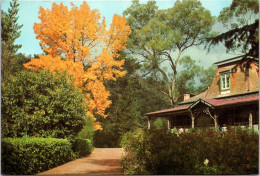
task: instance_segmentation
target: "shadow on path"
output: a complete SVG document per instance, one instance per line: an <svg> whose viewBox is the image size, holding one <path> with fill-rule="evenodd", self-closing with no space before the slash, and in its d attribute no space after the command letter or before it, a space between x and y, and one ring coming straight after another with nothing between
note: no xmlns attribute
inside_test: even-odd
<svg viewBox="0 0 260 176"><path fill-rule="evenodd" d="M119 148L95 148L93 152L89 156L78 159L52 169L38 174L39 175L123 175L123 170L120 164L121 157L123 152L123 149Z"/></svg>

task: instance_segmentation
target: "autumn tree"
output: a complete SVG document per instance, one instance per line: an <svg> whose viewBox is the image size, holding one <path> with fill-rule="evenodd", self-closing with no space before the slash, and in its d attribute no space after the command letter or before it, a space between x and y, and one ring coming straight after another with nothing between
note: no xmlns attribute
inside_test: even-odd
<svg viewBox="0 0 260 176"><path fill-rule="evenodd" d="M213 24L213 19L209 11L204 8L198 0L190 0L176 1L173 7L165 10L158 10L158 8L155 1L150 1L146 4L139 4L139 0L134 0L132 4L124 13L126 15L127 21L131 28L132 32L128 40L128 50L130 55L133 55L139 58L146 70L153 71L160 74L167 86L168 91L163 91L170 101L173 107L176 105L177 101L180 96L176 88L176 81L178 73L177 68L181 59L182 53L190 47L202 44L204 40L207 36ZM170 70L168 73L163 67L163 65L169 65Z"/></svg>
<svg viewBox="0 0 260 176"><path fill-rule="evenodd" d="M19 37L21 33L20 29L21 29L23 25L19 25L18 22L18 18L19 5L17 1L18 0L12 0L10 3L10 7L7 12L1 10L1 78L3 82L6 78L6 76L14 71L14 66L17 60L17 56L16 54L19 48L21 48L21 45L15 44L15 40Z"/></svg>
<svg viewBox="0 0 260 176"><path fill-rule="evenodd" d="M26 64L25 67L36 70L43 69L49 69L52 71L66 71L68 75L73 77L75 81L75 86L81 87L83 91L85 91L88 104L87 107L91 116L98 114L106 118L105 111L110 105L111 101L108 99L110 94L104 85L104 82L110 80L115 80L119 77L124 76L125 72L121 70L124 60L118 60L119 55L118 52L125 49L127 37L130 33L130 28L126 23L125 18L115 14L109 29L106 26L105 19L101 20L100 14L98 10L91 10L87 3L83 1L83 4L78 7L72 4L70 10L61 3L60 6L54 2L51 9L45 9L41 7L39 11L39 18L41 22L34 24L34 30L37 36L36 38L40 40L40 44L47 56L40 55L38 59L32 59L32 61Z"/></svg>

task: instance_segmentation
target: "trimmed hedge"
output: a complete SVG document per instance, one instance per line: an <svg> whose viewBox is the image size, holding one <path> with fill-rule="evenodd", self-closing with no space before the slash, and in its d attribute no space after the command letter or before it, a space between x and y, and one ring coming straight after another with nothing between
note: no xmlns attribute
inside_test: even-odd
<svg viewBox="0 0 260 176"><path fill-rule="evenodd" d="M77 159L79 157L83 157L89 154L93 151L93 147L92 143L90 139L75 139L71 141L72 147L73 152L77 155Z"/></svg>
<svg viewBox="0 0 260 176"><path fill-rule="evenodd" d="M18 175L35 174L52 168L74 159L76 158L71 148L71 143L67 139L45 138L29 138L23 137L25 138L2 138L2 148L1 152L2 158L2 174Z"/></svg>

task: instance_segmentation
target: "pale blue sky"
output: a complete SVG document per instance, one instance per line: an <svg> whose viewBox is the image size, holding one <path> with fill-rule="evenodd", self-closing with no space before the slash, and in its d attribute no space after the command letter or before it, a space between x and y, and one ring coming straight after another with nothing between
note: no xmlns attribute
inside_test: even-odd
<svg viewBox="0 0 260 176"><path fill-rule="evenodd" d="M40 6L47 8L51 8L53 1L47 0L20 0L19 3L20 4L19 11L19 18L18 23L23 24L21 36L16 40L16 44L22 44L22 48L18 51L26 54L38 54L43 53L39 45L39 41L35 38L36 36L33 30L33 25L35 22L39 22L38 17L38 11ZM90 5L91 9L97 9L100 11L101 15L105 17L107 24L110 24L114 13L122 15L123 11L131 5L131 0L106 0L108 1L101 0L91 1L87 0L87 3ZM201 0L203 6L210 11L213 16L218 16L221 10L225 7L230 6L232 0ZM176 0L158 0L157 3L160 9L165 9L173 6L175 1ZM6 12L9 7L10 0L1 0L1 8ZM64 5L70 6L70 1L55 1L56 3L63 2ZM72 2L76 5L82 4L82 0L75 0ZM148 0L140 0L140 3L146 3Z"/></svg>

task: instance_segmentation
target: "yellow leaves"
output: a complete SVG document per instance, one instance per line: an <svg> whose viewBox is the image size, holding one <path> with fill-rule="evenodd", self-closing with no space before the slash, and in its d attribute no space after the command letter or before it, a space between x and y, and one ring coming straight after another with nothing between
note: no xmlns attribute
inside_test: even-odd
<svg viewBox="0 0 260 176"><path fill-rule="evenodd" d="M31 69L37 71L41 70L42 69L49 70L52 72L58 71L65 72L66 72L68 76L72 76L75 80L74 81L74 85L78 87L82 87L84 80L84 68L82 64L82 63L70 61L71 60L61 60L60 57L53 57L49 55L45 56L46 55L39 55L39 59L36 59L32 58L31 61L25 64L24 65L25 68Z"/></svg>
<svg viewBox="0 0 260 176"><path fill-rule="evenodd" d="M128 35L131 33L131 29L130 28L126 23L127 23L125 18L114 14L112 22L110 26L109 35L109 39L107 43L107 47L108 45L110 49L113 54L113 57L119 57L118 51L121 51L125 49L126 47L126 43Z"/></svg>
<svg viewBox="0 0 260 176"><path fill-rule="evenodd" d="M110 80L114 80L125 75L125 72L121 70L125 60L114 60L119 57L118 52L124 50L126 46L126 40L131 31L129 26L126 23L126 19L115 14L109 30L106 29L105 19L101 20L101 16L98 10L91 10L87 3L83 2L80 7L74 6L72 2L70 10L61 3L60 5L53 3L51 10L40 8L39 13L39 18L41 22L34 24L34 30L44 51L48 53L47 57L41 54L39 59L31 59L31 62L23 65L27 68L38 71L40 69L48 69L51 71L65 71L68 75L74 77L74 85L80 88L86 92L86 98L88 105L89 114L94 118L95 113L105 117L105 111L112 103L109 99L110 92L104 87L104 81ZM84 65L88 68L85 72L84 70ZM61 56L66 60L60 60Z"/></svg>
<svg viewBox="0 0 260 176"><path fill-rule="evenodd" d="M105 113L105 109L109 107L112 102L109 100L108 99L108 98L110 94L108 90L107 91L102 81L96 80L95 81L89 80L85 87L87 91L92 92L88 94L87 95L87 99L89 103L88 106L88 110L92 111L97 110L97 112L96 113L104 117L106 117Z"/></svg>

